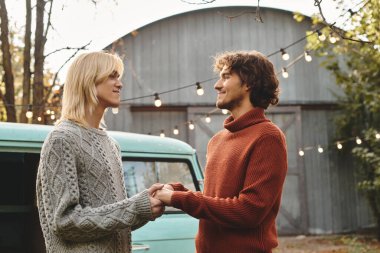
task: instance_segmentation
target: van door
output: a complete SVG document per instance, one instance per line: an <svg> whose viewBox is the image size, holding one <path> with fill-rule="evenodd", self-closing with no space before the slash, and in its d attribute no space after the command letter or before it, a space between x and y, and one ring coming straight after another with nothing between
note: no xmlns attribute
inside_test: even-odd
<svg viewBox="0 0 380 253"><path fill-rule="evenodd" d="M183 253L191 253L195 252L194 238L198 229L198 220L173 207L166 207L165 213L153 222L150 222L132 233L133 248L133 252L153 252L157 253L166 252L178 252L178 248ZM165 183L174 182L180 182L188 189L193 191L200 190L195 175L192 163L188 160L154 159L128 158L128 160L123 160L124 177L127 191L129 197L148 188L153 184L157 182Z"/></svg>

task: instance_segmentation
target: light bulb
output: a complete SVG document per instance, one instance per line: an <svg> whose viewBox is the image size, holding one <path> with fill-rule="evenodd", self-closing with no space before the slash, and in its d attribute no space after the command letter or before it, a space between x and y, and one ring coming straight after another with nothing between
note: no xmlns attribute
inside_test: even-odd
<svg viewBox="0 0 380 253"><path fill-rule="evenodd" d="M193 122L194 121L190 121L188 126L190 130L194 130L195 126Z"/></svg>
<svg viewBox="0 0 380 253"><path fill-rule="evenodd" d="M42 118L40 116L36 119L40 122L42 121Z"/></svg>
<svg viewBox="0 0 380 253"><path fill-rule="evenodd" d="M119 110L119 108L118 107L114 107L113 109L112 107L112 113L114 114L118 114Z"/></svg>
<svg viewBox="0 0 380 253"><path fill-rule="evenodd" d="M205 120L208 124L209 123L211 122L211 119L209 115L207 113Z"/></svg>
<svg viewBox="0 0 380 253"><path fill-rule="evenodd" d="M337 142L337 147L338 149L342 149L343 147L343 145L339 142Z"/></svg>
<svg viewBox="0 0 380 253"><path fill-rule="evenodd" d="M320 41L325 41L326 40L326 36L322 33L319 31L317 31L318 37Z"/></svg>
<svg viewBox="0 0 380 253"><path fill-rule="evenodd" d="M301 148L298 153L300 157L301 155L301 157L304 156L304 152Z"/></svg>
<svg viewBox="0 0 380 253"><path fill-rule="evenodd" d="M282 55L282 59L286 61L289 60L290 56L289 55L284 49L280 49Z"/></svg>
<svg viewBox="0 0 380 253"><path fill-rule="evenodd" d="M179 133L179 131L178 126L175 126L174 130L173 128L173 133L174 135L178 135Z"/></svg>
<svg viewBox="0 0 380 253"><path fill-rule="evenodd" d="M376 139L380 139L380 133L376 133L375 135Z"/></svg>
<svg viewBox="0 0 380 253"><path fill-rule="evenodd" d="M362 142L362 140L358 137L356 137L356 142L359 146Z"/></svg>
<svg viewBox="0 0 380 253"><path fill-rule="evenodd" d="M27 111L26 113L26 117L29 119L33 117L33 112L31 111Z"/></svg>
<svg viewBox="0 0 380 253"><path fill-rule="evenodd" d="M33 105L28 105L28 109L26 113L26 117L29 119L33 117L32 106Z"/></svg>
<svg viewBox="0 0 380 253"><path fill-rule="evenodd" d="M162 103L159 97L158 93L156 93L154 94L155 98L154 103L156 107L160 107L162 104Z"/></svg>
<svg viewBox="0 0 380 253"><path fill-rule="evenodd" d="M196 85L196 89L197 95L202 96L204 94L204 90L201 86L199 82L197 82Z"/></svg>
<svg viewBox="0 0 380 253"><path fill-rule="evenodd" d="M55 115L53 114L50 116L51 120L54 120L55 119Z"/></svg>
<svg viewBox="0 0 380 253"><path fill-rule="evenodd" d="M312 60L312 58L309 52L310 51L305 51L304 55L305 53L305 61L307 62L311 62Z"/></svg>
<svg viewBox="0 0 380 253"><path fill-rule="evenodd" d="M282 68L282 74L283 78L288 78L289 77L289 73L288 73L286 68Z"/></svg>
<svg viewBox="0 0 380 253"><path fill-rule="evenodd" d="M224 114L228 114L228 110L226 109L222 109L222 113Z"/></svg>
<svg viewBox="0 0 380 253"><path fill-rule="evenodd" d="M49 108L46 112L46 114L50 114L51 112Z"/></svg>
<svg viewBox="0 0 380 253"><path fill-rule="evenodd" d="M318 147L318 151L319 153L323 153L324 150L323 149L319 144Z"/></svg>
<svg viewBox="0 0 380 253"><path fill-rule="evenodd" d="M337 40L333 33L330 33L329 41L333 44L336 43Z"/></svg>
<svg viewBox="0 0 380 253"><path fill-rule="evenodd" d="M60 86L58 85L54 85L52 89L54 92L59 92L60 88Z"/></svg>

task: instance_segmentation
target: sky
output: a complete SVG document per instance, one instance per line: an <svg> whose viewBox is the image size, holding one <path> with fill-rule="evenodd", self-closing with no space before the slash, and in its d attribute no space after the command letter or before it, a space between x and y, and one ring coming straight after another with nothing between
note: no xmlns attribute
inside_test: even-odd
<svg viewBox="0 0 380 253"><path fill-rule="evenodd" d="M160 19L177 14L199 9L223 6L257 6L257 0L215 0L214 2L206 4L190 4L180 0L104 0L95 5L89 0L55 0L53 7L53 15L51 21L53 28L49 31L48 40L45 49L45 55L58 49L68 47L80 47L92 42L87 48L90 50L100 50L115 40L136 29ZM268 7L286 10L293 12L297 11L309 16L314 13L318 13L318 9L314 4L314 0L260 0L260 7ZM25 16L24 5L25 0L8 0L7 2L9 19L19 27L23 25ZM46 57L47 67L56 72L75 51L63 50ZM333 21L342 11L335 8L337 5L336 0L323 0L321 4L324 13L328 21ZM62 82L65 76L65 72L69 64L66 64L64 68L60 71L60 78ZM187 0L185 1L196 3L202 2L202 0Z"/></svg>

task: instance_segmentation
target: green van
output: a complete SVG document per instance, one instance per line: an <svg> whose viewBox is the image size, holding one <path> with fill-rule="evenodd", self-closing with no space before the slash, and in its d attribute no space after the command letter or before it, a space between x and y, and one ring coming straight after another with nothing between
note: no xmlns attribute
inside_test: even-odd
<svg viewBox="0 0 380 253"><path fill-rule="evenodd" d="M35 183L41 147L46 136L52 130L52 126L14 123L0 123L0 253L45 252L44 242L39 222L35 196ZM125 183L129 197L157 182L182 182L188 189L202 191L203 174L197 159L195 150L184 142L174 139L155 136L109 131L108 133L120 144L122 155ZM151 252L158 253L163 252L168 253L172 252L191 253L195 252L194 240L198 227L198 221L190 216L175 208L166 208L165 213L159 218L132 233L133 247L133 252Z"/></svg>

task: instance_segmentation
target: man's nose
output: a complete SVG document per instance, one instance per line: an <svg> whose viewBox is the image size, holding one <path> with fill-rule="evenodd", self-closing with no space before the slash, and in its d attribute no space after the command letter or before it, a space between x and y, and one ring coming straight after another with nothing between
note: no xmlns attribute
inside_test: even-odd
<svg viewBox="0 0 380 253"><path fill-rule="evenodd" d="M119 88L122 89L123 85L121 81L122 80L118 80L117 84L115 85Z"/></svg>
<svg viewBox="0 0 380 253"><path fill-rule="evenodd" d="M221 87L221 80L219 79L214 85L214 89L219 90Z"/></svg>

